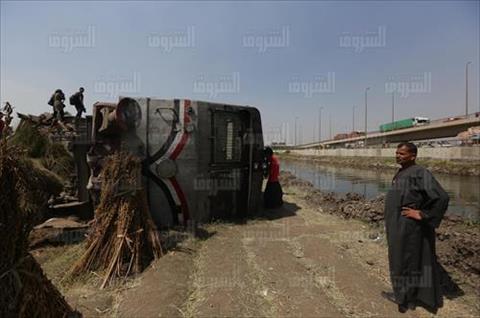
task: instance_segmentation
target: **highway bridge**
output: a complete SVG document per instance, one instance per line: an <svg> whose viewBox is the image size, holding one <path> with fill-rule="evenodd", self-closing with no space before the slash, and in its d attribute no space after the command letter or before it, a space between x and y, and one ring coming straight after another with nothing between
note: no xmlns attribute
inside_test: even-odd
<svg viewBox="0 0 480 318"><path fill-rule="evenodd" d="M368 132L366 138L365 136L335 140L326 140L298 145L294 147L282 147L285 148L308 149L313 148L342 148L363 145L366 139L367 146L374 146L405 141L413 141L435 139L441 138L456 137L460 132L465 131L471 127L480 126L480 114L476 113L468 116L441 119L432 121L429 124L386 132L374 131L376 132Z"/></svg>

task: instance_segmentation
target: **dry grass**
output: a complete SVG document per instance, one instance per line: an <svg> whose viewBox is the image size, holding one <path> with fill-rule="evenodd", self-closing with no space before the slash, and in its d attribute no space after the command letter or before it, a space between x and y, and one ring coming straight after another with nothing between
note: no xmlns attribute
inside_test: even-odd
<svg viewBox="0 0 480 318"><path fill-rule="evenodd" d="M22 153L17 147L8 147L5 140L0 140L0 223L1 227L0 238L2 242L0 250L0 307L0 317L64 317L68 315L77 315L52 283L45 275L41 267L28 251L29 244L28 239L29 233L33 226L35 218L35 209L45 197L45 181L42 177L42 173L35 169L29 162L22 160Z"/></svg>
<svg viewBox="0 0 480 318"><path fill-rule="evenodd" d="M74 163L73 158L66 149L63 144L56 142L52 142L49 138L49 128L43 126L41 129L33 123L27 120L22 120L14 134L8 142L11 145L19 147L24 150L26 157L33 159L38 159L44 168L54 173L66 181L74 168Z"/></svg>
<svg viewBox="0 0 480 318"><path fill-rule="evenodd" d="M72 269L72 276L91 271L106 271L101 289L116 278L124 278L131 274L143 271L151 261L162 256L162 250L159 234L149 212L146 194L142 186L141 173L141 161L128 153L118 153L109 157L102 172L103 181L99 206L95 212L95 223L93 232L88 240L85 253Z"/></svg>

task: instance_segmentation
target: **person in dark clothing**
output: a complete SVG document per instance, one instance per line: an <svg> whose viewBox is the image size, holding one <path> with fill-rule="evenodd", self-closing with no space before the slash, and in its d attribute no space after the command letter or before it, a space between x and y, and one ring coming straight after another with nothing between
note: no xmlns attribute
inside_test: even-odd
<svg viewBox="0 0 480 318"><path fill-rule="evenodd" d="M56 119L63 122L64 118L64 110L65 106L64 104L65 96L62 90L61 89L57 89L50 99L48 103L49 105L53 106L53 114Z"/></svg>
<svg viewBox="0 0 480 318"><path fill-rule="evenodd" d="M283 198L282 200L283 192L281 186L279 182L279 174L280 168L279 161L277 157L273 155L273 151L270 147L266 147L265 150L266 162L267 160L268 177L267 184L264 193L264 204L266 208L275 208L279 207L283 205Z"/></svg>
<svg viewBox="0 0 480 318"><path fill-rule="evenodd" d="M80 87L79 91L74 94L70 97L70 104L74 106L75 106L77 113L75 117L76 120L80 119L82 114L82 112L86 112L86 110L84 104L84 88Z"/></svg>
<svg viewBox="0 0 480 318"><path fill-rule="evenodd" d="M3 108L3 110L5 118L5 124L7 127L10 126L11 122L13 118L12 114L13 112L13 106L7 101Z"/></svg>
<svg viewBox="0 0 480 318"><path fill-rule="evenodd" d="M435 250L435 229L439 226L448 207L449 199L448 195L429 171L423 167L415 164L417 153L417 147L412 143L400 143L396 151L396 162L402 166L393 178L391 188L387 194L385 204L385 220L391 281L393 289L393 294L384 292L382 296L398 304L399 311L403 313L410 309L414 309L416 305L421 305L434 312L443 305L443 299L441 293L439 271Z"/></svg>
<svg viewBox="0 0 480 318"><path fill-rule="evenodd" d="M3 119L4 116L3 112L0 112L0 139L3 135L3 133L5 129L5 123Z"/></svg>

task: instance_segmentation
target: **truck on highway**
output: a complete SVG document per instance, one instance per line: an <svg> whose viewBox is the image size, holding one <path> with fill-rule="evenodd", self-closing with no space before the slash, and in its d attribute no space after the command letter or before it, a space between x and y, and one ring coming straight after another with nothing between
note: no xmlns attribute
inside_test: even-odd
<svg viewBox="0 0 480 318"><path fill-rule="evenodd" d="M409 118L396 121L380 125L380 129L379 127L380 132L386 132L401 129L409 128L419 126L426 125L430 123L430 119L425 117L412 117L414 118Z"/></svg>

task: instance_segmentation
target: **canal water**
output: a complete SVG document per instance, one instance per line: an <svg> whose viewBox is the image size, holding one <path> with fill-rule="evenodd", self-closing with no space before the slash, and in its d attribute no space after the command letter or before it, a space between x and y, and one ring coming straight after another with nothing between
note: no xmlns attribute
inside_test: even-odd
<svg viewBox="0 0 480 318"><path fill-rule="evenodd" d="M390 186L395 171L391 169L380 170L342 167L291 160L282 160L281 165L281 169L291 172L299 178L310 182L317 188L326 192L332 192L343 194L350 192L357 193L369 199L371 199L387 192ZM450 202L447 214L457 215L469 220L480 221L480 177L448 175L444 174L435 174L436 178L450 196Z"/></svg>

